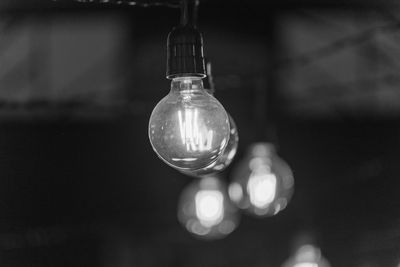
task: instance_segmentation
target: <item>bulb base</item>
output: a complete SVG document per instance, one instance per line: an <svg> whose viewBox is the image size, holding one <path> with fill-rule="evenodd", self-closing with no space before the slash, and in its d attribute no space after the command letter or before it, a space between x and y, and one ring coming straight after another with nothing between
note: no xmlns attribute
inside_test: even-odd
<svg viewBox="0 0 400 267"><path fill-rule="evenodd" d="M167 66L166 77L169 79L173 79L177 77L183 77L185 76L206 78L206 73L203 49L203 39L201 34L193 25L186 25L184 26L179 26L173 29L168 35L167 48Z"/></svg>

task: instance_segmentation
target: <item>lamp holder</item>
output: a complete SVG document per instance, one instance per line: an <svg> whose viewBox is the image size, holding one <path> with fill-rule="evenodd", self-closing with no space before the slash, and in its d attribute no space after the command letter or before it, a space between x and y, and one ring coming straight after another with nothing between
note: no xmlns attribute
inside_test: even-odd
<svg viewBox="0 0 400 267"><path fill-rule="evenodd" d="M199 4L199 0L183 0L181 3L181 16L180 25L176 27L169 33L167 41L167 64L166 77L169 79L186 76L204 78L206 75L203 47L203 39L201 34L196 27L197 9Z"/></svg>

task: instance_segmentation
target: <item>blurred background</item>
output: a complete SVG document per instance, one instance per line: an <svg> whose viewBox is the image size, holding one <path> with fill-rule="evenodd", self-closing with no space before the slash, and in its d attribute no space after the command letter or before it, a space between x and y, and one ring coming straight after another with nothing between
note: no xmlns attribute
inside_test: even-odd
<svg viewBox="0 0 400 267"><path fill-rule="evenodd" d="M0 266L88 266L120 267L141 266L207 267L228 266L280 267L292 254L299 240L313 239L333 267L395 267L400 265L400 119L400 12L394 1L331 1L293 0L277 1L201 0L198 23L204 37L205 55L212 61L216 96L236 121L240 137L239 151L233 166L245 155L247 147L268 132L259 121L263 113L273 116L278 139L279 154L291 165L295 179L295 193L287 208L275 217L260 219L243 215L238 229L224 239L213 241L197 240L178 223L176 211L180 193L193 179L174 170L159 160L149 144L147 133L148 120L155 104L169 92L169 81L165 78L167 34L179 21L179 9L173 8L178 1L151 0L131 2L119 1L25 1L1 1L0 10ZM231 167L222 174L229 182Z"/></svg>

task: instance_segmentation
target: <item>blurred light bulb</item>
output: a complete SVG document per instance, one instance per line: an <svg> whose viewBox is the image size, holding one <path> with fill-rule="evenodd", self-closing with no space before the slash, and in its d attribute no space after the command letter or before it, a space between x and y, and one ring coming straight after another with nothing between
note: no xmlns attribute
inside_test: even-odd
<svg viewBox="0 0 400 267"><path fill-rule="evenodd" d="M234 231L238 224L239 219L236 208L230 201L224 183L214 176L208 176L200 180L196 180L183 190L178 205L178 218L182 225L191 233L198 237L205 239L217 239L222 238Z"/></svg>
<svg viewBox="0 0 400 267"><path fill-rule="evenodd" d="M249 193L250 201L256 207L261 209L266 207L274 201L276 193L276 186L277 180L274 174L259 172L261 173L256 172L251 175L247 185L247 192Z"/></svg>
<svg viewBox="0 0 400 267"><path fill-rule="evenodd" d="M201 224L207 227L210 227L219 223L223 218L224 209L223 204L224 198L221 192L217 190L204 190L196 193L195 197L195 201L196 215L199 220Z"/></svg>
<svg viewBox="0 0 400 267"><path fill-rule="evenodd" d="M151 115L149 123L149 139L154 150L161 159L169 165L179 170L184 171L197 170L208 166L217 160L224 150L229 142L230 130L229 118L223 106L211 95L204 90L201 78L197 77L179 77L172 80L170 93L159 102L154 109Z"/></svg>
<svg viewBox="0 0 400 267"><path fill-rule="evenodd" d="M320 249L314 246L309 244L304 244L306 245L302 245L296 252L295 255L288 259L282 266L283 267L330 267L330 265L328 261L322 256Z"/></svg>
<svg viewBox="0 0 400 267"><path fill-rule="evenodd" d="M229 187L229 195L231 199L238 207L247 211L257 216L271 216L276 214L285 208L293 193L294 182L292 172L289 166L281 159L277 156L273 145L269 143L256 143L251 146L247 155L243 161L239 163L233 174L232 182Z"/></svg>

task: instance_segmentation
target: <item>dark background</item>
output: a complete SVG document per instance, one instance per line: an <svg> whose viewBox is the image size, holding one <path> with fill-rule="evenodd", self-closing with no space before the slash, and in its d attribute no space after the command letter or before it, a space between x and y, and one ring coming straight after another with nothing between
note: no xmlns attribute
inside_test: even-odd
<svg viewBox="0 0 400 267"><path fill-rule="evenodd" d="M275 123L280 156L288 162L294 171L295 193L287 208L274 218L260 219L243 216L238 229L225 239L216 241L197 240L183 229L176 219L176 207L180 192L192 180L163 164L152 150L147 137L147 125L152 108L169 90L169 81L165 80L166 39L168 31L179 22L179 9L164 6L174 1L138 1L136 5L110 3L36 0L32 1L5 1L0 8L0 266L104 266L108 267L149 266L279 266L292 254L298 236L309 233L333 267L398 266L400 246L400 164L400 101L399 80L400 58L398 8L393 2L387 1L201 1L198 23L204 37L206 56L212 61L217 97L236 121L240 136L239 152L232 166L243 157L249 144L272 136L265 120ZM222 176L229 182L230 167Z"/></svg>

